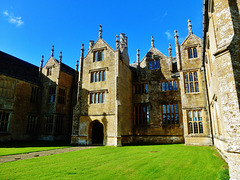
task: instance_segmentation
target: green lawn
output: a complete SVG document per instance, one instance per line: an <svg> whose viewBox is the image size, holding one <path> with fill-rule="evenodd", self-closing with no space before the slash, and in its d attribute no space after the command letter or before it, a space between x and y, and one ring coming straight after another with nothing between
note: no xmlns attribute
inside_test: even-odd
<svg viewBox="0 0 240 180"><path fill-rule="evenodd" d="M2 143L0 145L0 156L11 155L16 154L20 154L32 152L43 151L57 149L71 147L71 146L65 144L67 143L57 142L43 142L39 141L37 142L26 142L22 143L18 142Z"/></svg>
<svg viewBox="0 0 240 180"><path fill-rule="evenodd" d="M18 161L0 164L0 179L122 179L165 179L169 180L180 179L189 180L196 179L207 180L220 179L221 174L223 176L227 174L227 170L224 170L226 163L222 160L213 147L203 147L185 146L181 144L175 145L162 145L140 146L108 147L101 147L66 153Z"/></svg>

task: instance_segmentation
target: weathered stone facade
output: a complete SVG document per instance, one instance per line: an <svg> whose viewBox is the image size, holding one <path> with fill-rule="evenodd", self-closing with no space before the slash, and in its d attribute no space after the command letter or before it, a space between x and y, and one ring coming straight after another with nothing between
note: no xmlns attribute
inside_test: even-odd
<svg viewBox="0 0 240 180"><path fill-rule="evenodd" d="M56 60L53 56L54 49L52 49L52 55L44 67L43 66L43 58L41 62L40 68L12 56L2 52L0 52L0 141L21 140L70 140L70 136L72 127L72 111L74 103L76 103L76 91L75 80L78 75L75 70ZM60 59L62 58L60 54Z"/></svg>
<svg viewBox="0 0 240 180"><path fill-rule="evenodd" d="M207 93L210 114L209 118L211 118L212 124L214 145L219 151L228 163L231 179L240 179L240 117L239 106L240 98L239 100L240 90L239 86L240 64L240 52L239 48L240 42L240 20L239 16L240 0L205 0L204 9L205 7L204 18L203 59L206 75Z"/></svg>

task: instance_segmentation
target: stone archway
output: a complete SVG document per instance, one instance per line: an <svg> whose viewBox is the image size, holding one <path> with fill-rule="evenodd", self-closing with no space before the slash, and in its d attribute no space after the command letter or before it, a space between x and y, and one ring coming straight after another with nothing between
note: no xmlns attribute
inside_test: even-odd
<svg viewBox="0 0 240 180"><path fill-rule="evenodd" d="M92 124L91 130L92 144L101 144L101 145L103 144L104 134L104 128L103 124L96 120L96 122L95 120Z"/></svg>

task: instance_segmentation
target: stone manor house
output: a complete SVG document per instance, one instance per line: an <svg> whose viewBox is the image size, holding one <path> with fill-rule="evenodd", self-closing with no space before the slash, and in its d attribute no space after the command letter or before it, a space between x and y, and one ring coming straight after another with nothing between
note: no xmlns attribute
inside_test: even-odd
<svg viewBox="0 0 240 180"><path fill-rule="evenodd" d="M63 63L61 51L58 60L54 56L54 45L52 48L50 57L44 66L42 57L40 67L35 66L8 54L0 51L0 141L21 140L70 140L74 144L85 145L98 144L114 146L133 144L183 143L187 145L214 145L229 165L231 179L240 179L240 114L239 110L240 96L240 20L239 16L240 0L205 0L204 7L203 38L198 38L193 32L191 23L188 19L188 35L180 45L177 31L175 31L175 56L172 55L172 47L169 43L168 57L155 48L153 36L151 40L151 47L141 60L138 49L136 63L129 64L127 36L123 33L116 36L115 47L111 47L102 39L102 26L100 26L97 42L90 40L87 50L82 44L80 59L74 69Z"/></svg>

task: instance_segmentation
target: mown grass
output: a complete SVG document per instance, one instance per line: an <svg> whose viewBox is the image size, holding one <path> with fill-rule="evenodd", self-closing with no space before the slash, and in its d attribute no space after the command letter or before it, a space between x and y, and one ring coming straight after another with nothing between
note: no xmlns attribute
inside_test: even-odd
<svg viewBox="0 0 240 180"><path fill-rule="evenodd" d="M1 143L0 146L0 156L10 155L27 153L32 152L44 151L49 150L64 148L71 147L71 146L64 142L43 142L39 141L37 142L19 142Z"/></svg>
<svg viewBox="0 0 240 180"><path fill-rule="evenodd" d="M0 164L0 179L122 179L169 179L173 180L178 179L208 179L206 180L220 179L221 173L225 172L224 167L226 164L212 147L201 147L185 146L181 144L176 145L163 145L141 146L108 147L102 147L54 155L31 159Z"/></svg>

